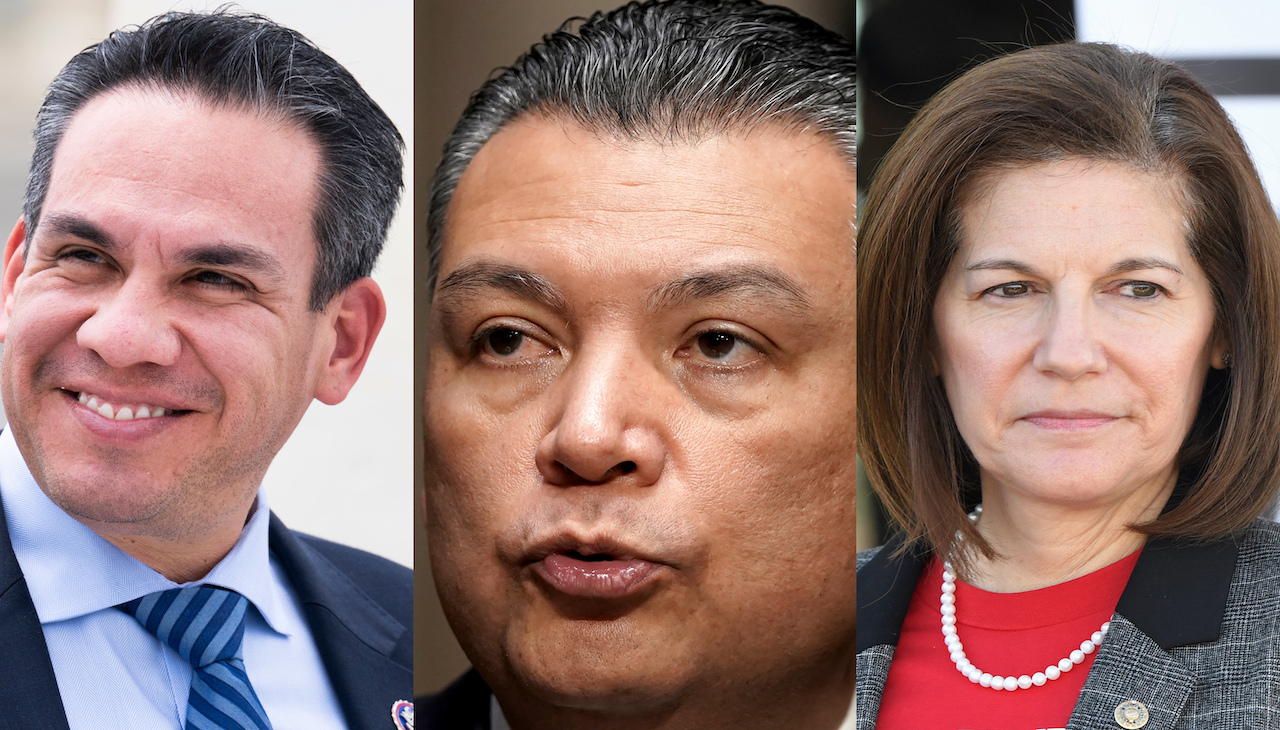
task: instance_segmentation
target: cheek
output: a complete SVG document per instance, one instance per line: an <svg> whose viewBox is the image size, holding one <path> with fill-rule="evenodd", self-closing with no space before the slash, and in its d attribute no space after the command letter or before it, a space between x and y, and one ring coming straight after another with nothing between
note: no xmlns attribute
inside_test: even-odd
<svg viewBox="0 0 1280 730"><path fill-rule="evenodd" d="M493 545L495 537L516 511L517 503L536 481L534 454L539 436L529 418L508 416L498 418L478 404L468 388L458 386L451 376L436 378L433 373L429 378L427 396L424 406L425 483L433 547L438 543L442 549L460 548L458 559L470 562L490 556L474 549L474 545ZM434 387L434 382L447 382L448 387Z"/></svg>
<svg viewBox="0 0 1280 730"><path fill-rule="evenodd" d="M1007 338L1003 340L971 337L967 338L951 338L940 345L939 369L949 404L960 431L967 441L986 424L996 424L1001 406L1009 401L1008 396L1015 385L1018 372L1026 359L1021 348Z"/></svg>
<svg viewBox="0 0 1280 730"><path fill-rule="evenodd" d="M715 562L732 563L708 569L707 576L724 584L723 589L760 595L799 591L798 596L811 594L811 580L821 581L824 573L848 567L852 576L856 491L855 435L852 409L838 402L827 408L811 402L773 410L748 422L697 424L696 433L689 433L686 475L690 497L697 502L690 517L701 522Z"/></svg>

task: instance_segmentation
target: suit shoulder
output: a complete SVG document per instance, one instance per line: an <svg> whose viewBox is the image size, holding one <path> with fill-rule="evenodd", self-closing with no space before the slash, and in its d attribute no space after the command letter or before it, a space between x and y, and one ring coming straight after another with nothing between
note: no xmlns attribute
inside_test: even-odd
<svg viewBox="0 0 1280 730"><path fill-rule="evenodd" d="M857 568L860 569L881 551L882 547L876 547L864 551L858 552L856 556L857 560Z"/></svg>
<svg viewBox="0 0 1280 730"><path fill-rule="evenodd" d="M413 570L400 564L369 552L302 533L293 532L303 546L322 558L342 573L364 593L382 605L391 614L398 617L412 616Z"/></svg>

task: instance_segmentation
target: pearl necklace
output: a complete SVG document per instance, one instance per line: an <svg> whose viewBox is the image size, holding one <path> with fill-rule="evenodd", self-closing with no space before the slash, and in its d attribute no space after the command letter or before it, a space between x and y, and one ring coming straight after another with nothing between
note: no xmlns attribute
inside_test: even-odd
<svg viewBox="0 0 1280 730"><path fill-rule="evenodd" d="M1043 672L1037 672L1033 675L1009 676L992 675L976 667L968 660L957 632L955 612L956 575L949 560L944 560L944 567L941 599L941 626L945 644L958 671L972 682L997 691L1010 691L1044 685L1049 681L1055 680L1085 660L1085 656L1092 653L1102 642L1109 629L1109 622L1104 622L1099 631L1095 632L1075 650L1055 664L1048 665ZM968 516L971 522L976 522L981 512L981 504Z"/></svg>

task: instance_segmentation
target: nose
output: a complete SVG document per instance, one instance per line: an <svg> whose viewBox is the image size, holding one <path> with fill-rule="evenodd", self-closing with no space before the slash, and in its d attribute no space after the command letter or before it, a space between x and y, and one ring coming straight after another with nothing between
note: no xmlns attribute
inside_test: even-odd
<svg viewBox="0 0 1280 730"><path fill-rule="evenodd" d="M659 425L662 419L660 405L654 396L658 386L656 371L619 353L600 353L582 357L559 377L560 400L557 417L552 428L539 443L535 458L540 473L551 485L566 486L624 483L636 486L652 486L661 476L668 453Z"/></svg>
<svg viewBox="0 0 1280 730"><path fill-rule="evenodd" d="M178 333L172 326L161 294L148 291L142 284L127 281L114 291L77 330L77 342L81 347L94 351L111 367L122 368L137 364L150 363L165 366L175 364L181 351L181 341Z"/></svg>
<svg viewBox="0 0 1280 730"><path fill-rule="evenodd" d="M1097 325L1091 300L1088 296L1076 297L1055 297L1046 314L1045 330L1034 354L1034 365L1040 371L1053 373L1067 380L1074 380L1089 373L1100 373L1106 370L1107 358L1096 331Z"/></svg>

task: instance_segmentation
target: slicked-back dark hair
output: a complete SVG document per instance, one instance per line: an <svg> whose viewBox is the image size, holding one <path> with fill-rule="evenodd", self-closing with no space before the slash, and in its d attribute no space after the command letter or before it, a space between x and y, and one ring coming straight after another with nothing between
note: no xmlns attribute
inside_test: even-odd
<svg viewBox="0 0 1280 730"><path fill-rule="evenodd" d="M208 14L169 13L116 32L75 56L54 79L36 120L35 145L24 204L28 242L35 233L49 186L55 150L75 113L97 95L122 87L152 88L196 96L210 103L280 116L308 131L320 149L321 165L317 201L311 225L319 248L309 296L309 308L319 312L337 294L358 278L369 275L382 248L403 187L403 140L388 117L343 67L301 35L258 15L231 12L224 8Z"/></svg>
<svg viewBox="0 0 1280 730"><path fill-rule="evenodd" d="M448 206L464 171L483 145L507 123L528 113L569 121L595 133L622 139L691 144L718 134L770 125L813 132L830 140L852 167L855 163L855 57L851 43L790 10L749 0L653 0L570 20L476 92L447 142L433 180L428 215L429 291L435 288Z"/></svg>

